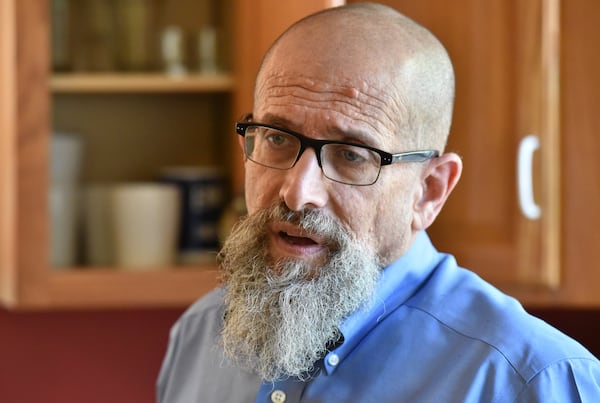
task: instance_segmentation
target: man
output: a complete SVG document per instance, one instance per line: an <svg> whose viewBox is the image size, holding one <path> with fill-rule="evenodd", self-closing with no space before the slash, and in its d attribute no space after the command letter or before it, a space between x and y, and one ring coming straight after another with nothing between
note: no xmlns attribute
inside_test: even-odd
<svg viewBox="0 0 600 403"><path fill-rule="evenodd" d="M453 69L443 46L425 29L391 9L380 5L362 4L326 10L298 22L285 32L267 53L256 80L254 112L237 124L240 145L245 152L247 217L234 229L219 256L225 284L192 306L172 329L170 344L158 382L158 399L162 402L409 402L600 401L600 362L576 342L525 312L517 302L457 265L453 257L436 252L425 233L459 179L462 167L459 156L443 152L450 127L454 93Z"/></svg>

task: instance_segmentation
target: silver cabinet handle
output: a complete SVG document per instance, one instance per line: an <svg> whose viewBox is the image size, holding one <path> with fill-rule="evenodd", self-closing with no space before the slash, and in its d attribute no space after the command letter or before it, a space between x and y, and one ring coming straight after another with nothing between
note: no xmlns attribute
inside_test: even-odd
<svg viewBox="0 0 600 403"><path fill-rule="evenodd" d="M535 152L539 147L539 140L537 136L531 134L524 137L519 144L517 160L517 180L519 205L523 215L530 220L536 220L540 218L541 214L541 208L535 202L533 192L533 156Z"/></svg>

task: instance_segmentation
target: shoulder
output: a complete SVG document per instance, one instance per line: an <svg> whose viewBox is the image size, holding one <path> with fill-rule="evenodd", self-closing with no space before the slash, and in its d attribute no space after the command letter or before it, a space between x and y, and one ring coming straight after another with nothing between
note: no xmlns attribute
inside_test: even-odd
<svg viewBox="0 0 600 403"><path fill-rule="evenodd" d="M546 367L540 369L524 384L515 401L522 402L543 402L547 401L566 402L597 402L600 396L600 362L592 357L582 355L575 357L567 357L550 362Z"/></svg>
<svg viewBox="0 0 600 403"><path fill-rule="evenodd" d="M222 288L216 288L195 302L185 311L171 328L170 336L171 340L179 338L186 335L193 336L196 341L200 338L215 337L219 333L224 312L223 293Z"/></svg>
<svg viewBox="0 0 600 403"><path fill-rule="evenodd" d="M169 347L164 361L173 361L179 359L185 359L192 355L196 355L207 354L204 350L206 346L211 346L217 344L218 338L222 324L222 320L224 311L223 296L223 289L217 288L204 296L191 305L180 317L171 328L169 339Z"/></svg>
<svg viewBox="0 0 600 403"><path fill-rule="evenodd" d="M517 300L505 294L470 271L458 267L450 256L451 263L440 266L433 274L421 291L407 303L412 309L420 311L450 331L478 345L483 345L517 374L525 385L542 378L545 372L567 367L576 368L587 366L595 367L596 379L600 370L600 363L586 348L576 341L540 319L529 314Z"/></svg>
<svg viewBox="0 0 600 403"><path fill-rule="evenodd" d="M217 318L221 319L224 311L224 291L222 287L218 287L193 303L182 315L177 322L188 322L203 321Z"/></svg>

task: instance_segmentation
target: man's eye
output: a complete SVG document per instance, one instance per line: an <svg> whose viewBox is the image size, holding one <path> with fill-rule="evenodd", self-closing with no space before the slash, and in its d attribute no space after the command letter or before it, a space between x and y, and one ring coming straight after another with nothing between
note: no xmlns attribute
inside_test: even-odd
<svg viewBox="0 0 600 403"><path fill-rule="evenodd" d="M280 134L274 133L270 133L265 136L266 140L273 144L274 145L280 146L285 144L287 140L286 136L284 136Z"/></svg>
<svg viewBox="0 0 600 403"><path fill-rule="evenodd" d="M352 149L344 149L346 150L342 150L341 154L344 160L350 162L359 162L364 160L364 157L354 150Z"/></svg>

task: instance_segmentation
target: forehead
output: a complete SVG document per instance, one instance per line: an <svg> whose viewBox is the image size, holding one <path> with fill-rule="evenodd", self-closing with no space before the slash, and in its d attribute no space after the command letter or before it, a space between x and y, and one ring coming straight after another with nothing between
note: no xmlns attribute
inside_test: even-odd
<svg viewBox="0 0 600 403"><path fill-rule="evenodd" d="M308 135L314 134L319 135L325 130L333 132L355 133L367 137L365 141L374 140L379 144L388 144L397 132L397 121L400 108L391 91L383 86L381 78L367 77L359 75L348 77L348 72L327 70L323 71L299 71L295 69L287 70L278 65L265 66L257 82L254 114L257 120L265 118L288 122L294 130L302 131Z"/></svg>

